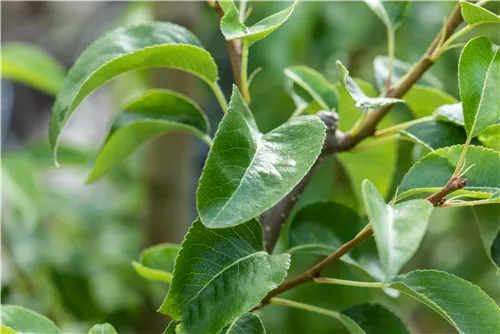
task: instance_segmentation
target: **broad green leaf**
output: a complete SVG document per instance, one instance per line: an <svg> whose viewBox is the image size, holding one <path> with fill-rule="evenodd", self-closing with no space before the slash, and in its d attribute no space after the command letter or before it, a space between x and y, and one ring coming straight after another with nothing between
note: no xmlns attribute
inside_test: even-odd
<svg viewBox="0 0 500 334"><path fill-rule="evenodd" d="M489 127L480 134L479 134L478 138L484 146L486 146L493 149L497 151L500 151L500 122L499 124L495 124Z"/></svg>
<svg viewBox="0 0 500 334"><path fill-rule="evenodd" d="M86 182L92 182L100 178L113 167L119 164L142 145L149 140L167 132L186 132L197 136L210 145L211 141L207 134L209 130L208 120L203 112L193 101L181 95L168 90L151 90L125 105L115 119L108 135L97 156L92 170Z"/></svg>
<svg viewBox="0 0 500 334"><path fill-rule="evenodd" d="M246 313L241 316L226 326L219 334L267 334L261 320L256 314L252 313Z"/></svg>
<svg viewBox="0 0 500 334"><path fill-rule="evenodd" d="M182 330L177 331L178 327L181 327L179 321L172 320L168 325L163 334L181 334Z"/></svg>
<svg viewBox="0 0 500 334"><path fill-rule="evenodd" d="M433 193L439 191L450 180L463 149L464 145L458 145L440 149L430 153L424 157L412 167L404 177L399 187L399 191L398 200L414 194L421 193ZM464 188L453 193L453 195L465 195L472 198L489 198L494 193L500 190L500 173L498 173L498 164L500 157L500 153L483 147L470 146L465 156L466 166L474 165L464 176L468 181Z"/></svg>
<svg viewBox="0 0 500 334"><path fill-rule="evenodd" d="M2 45L1 56L1 78L22 83L51 95L56 95L62 89L66 75L64 67L55 59L45 51L34 45L19 43L9 43Z"/></svg>
<svg viewBox="0 0 500 334"><path fill-rule="evenodd" d="M500 56L499 47L490 42L486 37L478 37L469 41L463 49L459 62L459 81L460 93L463 109L465 128L469 137L474 137L496 122L500 117L500 101L498 93L500 90Z"/></svg>
<svg viewBox="0 0 500 334"><path fill-rule="evenodd" d="M444 147L462 144L468 139L463 128L448 122L431 120L424 122L415 124L401 131L401 134L408 137L432 151Z"/></svg>
<svg viewBox="0 0 500 334"><path fill-rule="evenodd" d="M0 333L3 334L19 334L11 328L3 325L0 325Z"/></svg>
<svg viewBox="0 0 500 334"><path fill-rule="evenodd" d="M415 118L420 118L432 115L435 110L439 107L446 105L457 103L457 101L454 97L434 88L416 85L409 90L405 95L403 99L408 106L412 112Z"/></svg>
<svg viewBox="0 0 500 334"><path fill-rule="evenodd" d="M227 40L241 39L247 41L249 45L250 45L266 37L280 27L289 18L298 2L297 0L289 7L262 20L249 27L245 26L239 19L239 12L238 10L232 1L220 1L221 7L224 10L225 14L221 21L221 29L222 33Z"/></svg>
<svg viewBox="0 0 500 334"><path fill-rule="evenodd" d="M445 272L430 270L423 270L421 271L414 271L407 274L394 277L387 282L386 286L400 291L416 299L425 304L435 311L445 319L461 333L468 333L487 334L496 333L500 327L500 309L492 299L478 287L469 282L458 277Z"/></svg>
<svg viewBox="0 0 500 334"><path fill-rule="evenodd" d="M197 193L197 206L201 221L206 227L219 228L240 224L257 216L272 206L293 189L311 167L321 151L325 136L325 125L317 116L301 116L265 134L260 133L251 112L236 87L234 87L229 108L220 124L201 176Z"/></svg>
<svg viewBox="0 0 500 334"><path fill-rule="evenodd" d="M436 120L450 122L460 126L464 126L464 119L463 114L462 103L451 104L443 105L434 111L433 115Z"/></svg>
<svg viewBox="0 0 500 334"><path fill-rule="evenodd" d="M382 21L386 26L388 30L395 31L400 27L406 16L410 3L409 1L388 1L370 0L365 2L372 10Z"/></svg>
<svg viewBox="0 0 500 334"><path fill-rule="evenodd" d="M472 3L464 1L460 1L461 7L462 16L464 19L464 21L471 25L486 23L500 23L500 16L497 15L484 8Z"/></svg>
<svg viewBox="0 0 500 334"><path fill-rule="evenodd" d="M389 74L389 58L385 56L376 56L373 63L376 83L379 90L382 91L385 89L385 85ZM393 72L391 78L391 85L396 85L411 69L412 65L397 59L394 59L394 63ZM429 72L426 72L420 79L417 83L420 85L433 87L438 89L442 89L443 85L440 80Z"/></svg>
<svg viewBox="0 0 500 334"><path fill-rule="evenodd" d="M44 316L31 310L19 306L9 305L1 305L1 324L10 328L19 334L59 334L60 330L56 326L51 320Z"/></svg>
<svg viewBox="0 0 500 334"><path fill-rule="evenodd" d="M356 107L363 110L376 109L395 104L396 103L404 103L404 101L400 99L382 97L374 98L368 97L349 74L348 70L344 67L340 61L337 61L337 64L340 70L341 74L341 79L340 81L342 86L349 94L354 101Z"/></svg>
<svg viewBox="0 0 500 334"><path fill-rule="evenodd" d="M500 271L500 204L489 204L491 205L477 206L472 208L479 230L481 239L486 253L491 262L497 267L497 272Z"/></svg>
<svg viewBox="0 0 500 334"><path fill-rule="evenodd" d="M374 185L366 179L363 183L363 193L365 206L373 229L378 251L382 266L388 277L397 275L404 264L411 258L418 248L427 228L428 222L433 209L432 205L429 201L423 200L414 200L408 201L394 205L387 205Z"/></svg>
<svg viewBox="0 0 500 334"><path fill-rule="evenodd" d="M289 267L290 259L288 254L276 255L269 255L264 250L261 227L258 221L254 219L238 226L221 229L211 229L206 227L198 220L194 222L181 246L175 265L172 282L166 299L160 309L161 313L167 314L176 320L182 320L183 330L187 333L218 334L223 327L258 304L267 293L278 286L284 279Z"/></svg>
<svg viewBox="0 0 500 334"><path fill-rule="evenodd" d="M410 333L405 324L392 312L378 304L361 304L349 308L341 313L346 316L357 324L363 333L370 334L388 333L395 334L410 334ZM353 334L358 332L350 330Z"/></svg>
<svg viewBox="0 0 500 334"><path fill-rule="evenodd" d="M107 323L102 323L104 324L97 324L92 327L89 332L89 334L117 334L117 332L113 326L111 324Z"/></svg>
<svg viewBox="0 0 500 334"><path fill-rule="evenodd" d="M175 260L179 250L179 245L166 243L153 246L146 249L141 253L139 262L133 261L132 263L136 272L141 276L149 280L171 283Z"/></svg>
<svg viewBox="0 0 500 334"><path fill-rule="evenodd" d="M123 73L135 70L158 67L168 67L187 71L199 77L213 87L218 78L217 67L212 57L202 46L196 37L185 28L166 22L151 22L132 26L119 28L102 37L87 48L77 60L68 75L63 88L57 96L49 128L49 139L56 158L58 144L62 130L79 104L94 90Z"/></svg>

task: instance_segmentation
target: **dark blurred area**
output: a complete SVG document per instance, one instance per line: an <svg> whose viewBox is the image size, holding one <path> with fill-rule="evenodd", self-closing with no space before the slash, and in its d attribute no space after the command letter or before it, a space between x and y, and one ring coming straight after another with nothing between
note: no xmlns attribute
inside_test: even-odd
<svg viewBox="0 0 500 334"><path fill-rule="evenodd" d="M162 333L170 319L156 312L166 294L168 286L144 280L135 273L131 265L145 246L165 242L180 242L196 215L195 190L208 149L201 141L184 134L167 134L148 144L99 182L89 185L84 184L89 164L105 136L112 117L124 103L149 87L166 87L185 94L197 102L207 114L214 132L223 114L208 87L193 77L173 70L158 69L123 75L98 90L85 100L65 131L61 154L65 163L58 169L54 167L48 145L48 124L54 97L27 86L1 79L2 175L2 303L21 305L47 315L67 333L86 333L95 322L110 322L122 333ZM252 110L262 131L267 132L288 119L296 107L285 89L283 68L304 63L322 73L332 82L338 81L335 60L340 60L349 68L352 75L374 83L373 58L387 53L384 26L362 1L322 2L304 1L298 6L289 21L274 33L251 48L249 70L262 66L251 86ZM232 83L232 74L225 43L219 28L219 15L204 2L139 2L17 1L1 3L1 43L20 42L31 43L45 50L69 69L82 51L102 34L121 25L153 20L170 21L187 27L194 32L218 64L222 90L229 97ZM421 247L405 270L420 268L445 270L477 284L498 303L500 299L500 284L494 268L485 256L471 212L466 209L436 210ZM337 311L362 302L381 302L403 317L414 333L452 333L453 329L437 314L406 296L395 298L382 292L353 287L305 285L285 296ZM413 2L407 19L396 35L396 57L411 64L418 59L441 28L444 17L452 11L454 1ZM343 327L329 318L272 305L260 311L268 333L284 334L305 333L345 333ZM318 200L357 202L338 159L331 158L319 171L299 203L299 207ZM447 52L430 71L444 83L444 91L459 99L456 75L460 48ZM253 10L249 19L250 24L287 6L289 2L249 2ZM411 143L399 143L394 185L414 161ZM303 255L293 256L291 275L295 275L319 259ZM337 263L326 273L342 279L351 275L345 264ZM500 40L499 32L486 27L483 32L498 44ZM487 7L497 12L500 4L494 2ZM277 251L287 249L282 242ZM409 112L401 108L402 118Z"/></svg>

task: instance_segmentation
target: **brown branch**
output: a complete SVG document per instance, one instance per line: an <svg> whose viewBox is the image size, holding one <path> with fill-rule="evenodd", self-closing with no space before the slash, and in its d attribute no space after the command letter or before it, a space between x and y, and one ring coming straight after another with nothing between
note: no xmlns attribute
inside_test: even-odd
<svg viewBox="0 0 500 334"><path fill-rule="evenodd" d="M442 189L430 196L426 198L429 201L435 206L439 206L445 203L445 196L451 193L464 188L467 182L467 179L463 178L452 177Z"/></svg>

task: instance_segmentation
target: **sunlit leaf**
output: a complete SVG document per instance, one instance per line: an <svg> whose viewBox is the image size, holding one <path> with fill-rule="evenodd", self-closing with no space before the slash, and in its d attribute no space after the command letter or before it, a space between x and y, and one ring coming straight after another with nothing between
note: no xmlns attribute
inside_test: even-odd
<svg viewBox="0 0 500 334"><path fill-rule="evenodd" d="M478 206L472 208L479 230L481 239L486 253L491 262L496 266L498 271L500 271L500 204L491 204L489 205ZM498 197L500 193L496 193Z"/></svg>
<svg viewBox="0 0 500 334"><path fill-rule="evenodd" d="M472 3L464 1L460 1L461 7L462 16L464 19L464 21L471 25L486 23L500 23L500 16L497 15L484 8Z"/></svg>
<svg viewBox="0 0 500 334"><path fill-rule="evenodd" d="M462 103L457 103L453 104L449 104L443 105L434 111L433 115L436 120L450 122L460 126L464 126L464 119L463 114Z"/></svg>
<svg viewBox="0 0 500 334"><path fill-rule="evenodd" d="M403 97L403 99L408 106L412 112L415 118L420 118L432 115L437 108L442 106L456 103L457 101L454 97L434 88L416 85L409 90Z"/></svg>
<svg viewBox="0 0 500 334"><path fill-rule="evenodd" d="M19 334L59 334L60 331L51 320L44 316L31 310L19 306L7 305L1 305L1 324L10 328Z"/></svg>
<svg viewBox="0 0 500 334"><path fill-rule="evenodd" d="M179 245L165 243L153 246L146 249L141 253L139 261L133 261L133 265L136 272L141 276L149 280L171 283L175 260L179 250Z"/></svg>
<svg viewBox="0 0 500 334"><path fill-rule="evenodd" d="M19 334L11 328L7 326L1 325L0 326L0 333L3 334Z"/></svg>
<svg viewBox="0 0 500 334"><path fill-rule="evenodd" d="M409 1L386 1L370 0L365 2L382 21L386 25L387 29L391 30L395 30L399 28L404 20L407 14L410 3Z"/></svg>
<svg viewBox="0 0 500 334"><path fill-rule="evenodd" d="M495 124L489 127L480 134L479 134L478 138L484 146L486 146L493 149L497 151L500 151L500 124Z"/></svg>
<svg viewBox="0 0 500 334"><path fill-rule="evenodd" d="M362 333L371 334L387 333L396 334L410 334L410 333L405 324L392 312L380 305L376 304L362 304L353 306L346 310L342 311L342 314L346 316L357 324L362 331ZM352 334L358 333L356 331L351 331Z"/></svg>
<svg viewBox="0 0 500 334"><path fill-rule="evenodd" d="M97 324L93 326L90 330L88 334L117 334L117 332L113 326L111 324L107 323L102 323L104 324Z"/></svg>

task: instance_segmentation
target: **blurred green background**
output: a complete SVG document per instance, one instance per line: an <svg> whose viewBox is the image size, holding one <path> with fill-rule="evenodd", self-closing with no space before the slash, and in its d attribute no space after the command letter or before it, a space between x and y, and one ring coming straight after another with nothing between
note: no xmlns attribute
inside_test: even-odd
<svg viewBox="0 0 500 334"><path fill-rule="evenodd" d="M102 180L92 185L83 184L89 164L103 139L112 117L124 103L148 87L170 87L191 97L207 112L214 132L222 114L217 102L203 83L181 73L161 69L124 75L90 95L65 132L61 169L53 167L47 141L48 120L54 97L18 83L2 80L2 295L2 303L22 305L47 315L67 333L85 333L94 323L108 321L122 333L161 333L169 320L155 311L166 296L167 286L142 279L133 270L131 263L145 246L163 242L180 242L195 216L195 190L208 148L200 141L182 134L167 134L147 145ZM374 83L372 62L375 55L386 55L386 38L384 26L362 1L320 2L302 1L284 27L250 49L250 71L262 66L251 86L252 110L262 131L267 132L288 119L296 107L285 90L283 68L304 63L322 73L332 82L338 81L335 60L341 60L355 77ZM232 75L225 44L219 29L217 13L204 2L21 2L2 2L1 21L2 43L20 42L31 43L47 51L68 69L85 47L104 33L118 26L156 19L174 22L189 27L212 54L219 67L222 89L228 97L232 83ZM427 236L406 270L421 268L445 270L477 284L498 303L500 299L500 282L494 268L485 256L471 212L467 209L435 210ZM414 333L453 333L453 329L434 312L405 296L395 298L378 291L353 287L304 285L285 296L338 311L362 302L381 302L402 316ZM410 63L417 61L441 27L444 18L453 9L454 1L413 2L407 19L396 35L396 57ZM305 333L344 333L342 326L330 318L272 305L260 311L268 333L284 334ZM356 196L338 159L330 158L315 176L298 206L321 200L331 200L358 207ZM446 53L430 71L443 82L445 91L459 99L456 71L460 49ZM390 184L392 191L418 154L410 142L398 143L396 163ZM249 3L253 10L248 22L254 22L287 6L288 2L261 2ZM292 276L321 259L297 254L292 260ZM345 279L352 275L342 263L329 268L329 274ZM499 30L487 26L480 31L499 45ZM398 108L393 112L400 121L409 118L408 109ZM497 13L500 5L493 2L487 6ZM283 241L277 251L287 249Z"/></svg>

